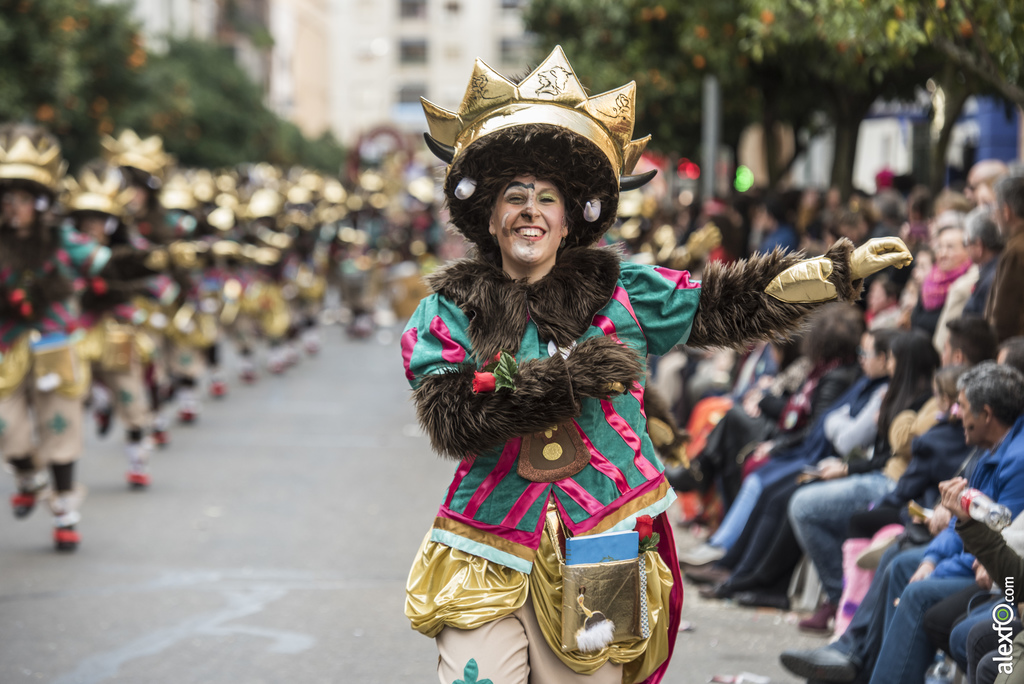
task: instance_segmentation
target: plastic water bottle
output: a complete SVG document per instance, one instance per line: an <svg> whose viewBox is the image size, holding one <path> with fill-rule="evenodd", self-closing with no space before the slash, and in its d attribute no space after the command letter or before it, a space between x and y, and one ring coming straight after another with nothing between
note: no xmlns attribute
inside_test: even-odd
<svg viewBox="0 0 1024 684"><path fill-rule="evenodd" d="M955 673L955 669L952 664L947 662L944 654L940 653L936 657L934 664L929 668L925 674L924 680L925 684L953 684Z"/></svg>
<svg viewBox="0 0 1024 684"><path fill-rule="evenodd" d="M998 531L1008 526L1012 520L1012 513L1007 507L994 502L985 494L974 488L965 488L961 496L961 507L968 512L973 519L984 523L992 529Z"/></svg>

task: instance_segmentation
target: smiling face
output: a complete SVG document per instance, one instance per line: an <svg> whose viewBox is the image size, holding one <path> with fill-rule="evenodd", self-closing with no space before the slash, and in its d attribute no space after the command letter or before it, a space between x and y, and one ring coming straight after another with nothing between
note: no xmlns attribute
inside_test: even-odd
<svg viewBox="0 0 1024 684"><path fill-rule="evenodd" d="M502 267L505 273L514 279L529 278L535 281L550 272L554 265L561 242L568 234L565 201L561 193L553 183L530 176L518 176L510 182L496 200L489 224L489 231L497 240L502 257Z"/></svg>

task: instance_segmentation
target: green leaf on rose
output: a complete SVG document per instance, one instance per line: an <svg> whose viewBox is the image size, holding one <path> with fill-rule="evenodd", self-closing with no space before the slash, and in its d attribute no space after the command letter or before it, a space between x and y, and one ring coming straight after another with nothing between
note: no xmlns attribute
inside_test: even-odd
<svg viewBox="0 0 1024 684"><path fill-rule="evenodd" d="M514 356L502 350L498 361L492 372L495 377L495 390L506 389L514 391L516 389L515 378L518 372L518 366Z"/></svg>

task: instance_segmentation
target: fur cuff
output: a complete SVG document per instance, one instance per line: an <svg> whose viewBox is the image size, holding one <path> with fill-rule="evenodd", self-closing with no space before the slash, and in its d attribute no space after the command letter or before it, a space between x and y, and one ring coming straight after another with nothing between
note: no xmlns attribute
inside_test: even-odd
<svg viewBox="0 0 1024 684"><path fill-rule="evenodd" d="M603 399L610 395L609 384L620 383L627 391L645 375L645 365L639 355L631 348L607 336L589 338L577 346L570 354L567 360L568 369L574 389L579 395Z"/></svg>
<svg viewBox="0 0 1024 684"><path fill-rule="evenodd" d="M756 341L786 338L797 332L808 314L826 303L783 303L765 293L765 289L776 275L803 259L801 253L787 253L777 249L769 254L756 254L744 261L726 265L719 263L708 264L703 274L700 299L687 345L695 347L727 347L741 349ZM833 264L833 273L828 279L836 286L838 301L851 302L859 299L862 281L851 281L850 256L853 250L852 242L844 238L836 242L825 255Z"/></svg>
<svg viewBox="0 0 1024 684"><path fill-rule="evenodd" d="M517 390L480 393L473 392L474 367L468 363L455 371L425 377L414 395L419 421L430 437L434 450L441 455L456 459L463 459L504 443L513 438L536 432L579 415L579 409L565 362L559 354L547 359L528 361L521 365L516 380Z"/></svg>

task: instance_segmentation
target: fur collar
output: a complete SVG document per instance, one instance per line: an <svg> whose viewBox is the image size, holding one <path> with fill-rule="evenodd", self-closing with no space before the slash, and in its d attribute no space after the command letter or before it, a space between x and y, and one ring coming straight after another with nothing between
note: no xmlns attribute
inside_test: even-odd
<svg viewBox="0 0 1024 684"><path fill-rule="evenodd" d="M606 305L614 292L619 276L620 254L613 249L581 247L566 249L560 254L553 270L539 281L512 280L497 266L479 258L461 259L427 277L429 288L450 300L470 318L468 332L477 362L490 358L502 350L517 352L528 322L531 317L537 326L542 340L553 340L560 346L565 346L579 338L591 324L594 315Z"/></svg>

